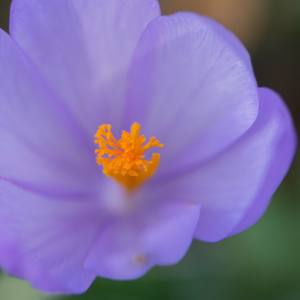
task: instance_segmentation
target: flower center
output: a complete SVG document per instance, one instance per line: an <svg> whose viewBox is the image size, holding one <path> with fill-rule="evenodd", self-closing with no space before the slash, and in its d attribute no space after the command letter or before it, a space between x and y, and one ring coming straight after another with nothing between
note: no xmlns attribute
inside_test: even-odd
<svg viewBox="0 0 300 300"><path fill-rule="evenodd" d="M146 141L146 139L144 135L139 136L140 126L138 123L134 123L131 127L131 133L124 131L122 133L121 139L117 141L111 131L111 125L106 124L99 126L98 130L95 136L95 144L99 144L99 149L94 150L97 155L96 160L97 164L103 166L103 173L108 176L112 177L119 182L124 185L129 189L133 189L154 174L159 164L160 157L158 153L152 154L152 159L149 161L145 159L144 152L152 147L163 147L164 145L160 143L155 137L152 137L149 142L143 145Z"/></svg>

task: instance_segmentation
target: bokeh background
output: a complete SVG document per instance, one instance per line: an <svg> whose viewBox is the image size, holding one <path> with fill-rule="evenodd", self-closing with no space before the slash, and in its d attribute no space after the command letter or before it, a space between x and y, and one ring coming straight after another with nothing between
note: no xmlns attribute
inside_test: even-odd
<svg viewBox="0 0 300 300"><path fill-rule="evenodd" d="M135 281L121 282L98 278L84 295L76 296L54 296L44 295L34 290L24 281L10 277L0 272L0 300L39 300L48 299L77 300L92 299L115 300L141 300L145 299L186 300L202 299L209 300L300 300L300 158L298 153L291 170L274 196L270 206L260 221L247 231L217 243L206 243L195 241L185 258L175 266L155 268L142 278ZM160 0L163 14L170 14L179 10L193 11L212 17L233 31L243 42L251 54L254 69L259 86L269 86L281 94L292 112L296 126L300 133L300 0ZM9 8L11 0L0 0L0 27L8 32Z"/></svg>

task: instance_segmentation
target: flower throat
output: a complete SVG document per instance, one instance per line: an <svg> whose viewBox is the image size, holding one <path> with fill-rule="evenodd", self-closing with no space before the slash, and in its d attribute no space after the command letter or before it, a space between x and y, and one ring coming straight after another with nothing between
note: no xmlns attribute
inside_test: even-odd
<svg viewBox="0 0 300 300"><path fill-rule="evenodd" d="M131 127L131 133L124 131L122 133L121 139L117 141L111 131L111 125L106 124L99 126L98 130L95 136L95 144L99 144L99 149L94 150L97 155L96 160L97 164L103 166L103 173L108 176L113 178L130 190L136 187L153 175L158 167L160 159L160 155L156 153L152 155L152 159L149 161L145 160L144 152L152 147L163 147L164 145L160 143L155 137L150 138L150 141L144 145L146 139L144 135L139 136L140 130L140 126L138 123L134 123Z"/></svg>

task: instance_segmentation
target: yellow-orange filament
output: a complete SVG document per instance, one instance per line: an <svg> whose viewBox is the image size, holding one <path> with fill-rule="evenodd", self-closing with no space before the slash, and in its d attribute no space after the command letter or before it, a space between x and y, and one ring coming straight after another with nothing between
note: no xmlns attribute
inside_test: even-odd
<svg viewBox="0 0 300 300"><path fill-rule="evenodd" d="M99 126L98 130L95 136L95 143L99 145L99 149L95 149L95 153L97 154L96 161L98 164L103 166L103 173L108 176L111 176L119 182L125 185L128 189L132 189L144 181L152 175L153 175L159 164L159 154L153 154L151 160L145 160L144 152L151 147L164 147L155 137L151 138L149 142L143 145L146 141L145 135L139 135L140 130L140 126L138 123L134 123L131 127L131 133L124 131L122 133L121 139L117 141L111 131L111 125L106 124Z"/></svg>

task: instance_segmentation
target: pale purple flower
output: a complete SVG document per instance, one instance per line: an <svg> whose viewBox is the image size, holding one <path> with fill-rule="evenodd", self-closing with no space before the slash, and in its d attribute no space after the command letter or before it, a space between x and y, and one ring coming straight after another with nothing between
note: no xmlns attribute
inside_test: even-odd
<svg viewBox="0 0 300 300"><path fill-rule="evenodd" d="M115 279L132 279L141 276L153 266L174 264L184 256L193 238L214 242L240 232L255 223L265 211L271 197L288 170L296 147L296 136L289 112L279 96L268 88L258 88L248 53L234 35L211 19L191 13L181 13L161 18L158 2L153 0L14 0L11 9L10 35L0 30L0 177L0 263L7 272L27 280L36 288L46 292L65 293L80 293L86 290L97 276ZM146 138L156 137L165 146L151 151L160 153L160 164L155 174L147 181L130 191L102 173L102 167L95 163L94 135L101 124L110 124L115 137L120 138L123 129L128 131L134 122L139 123Z"/></svg>

